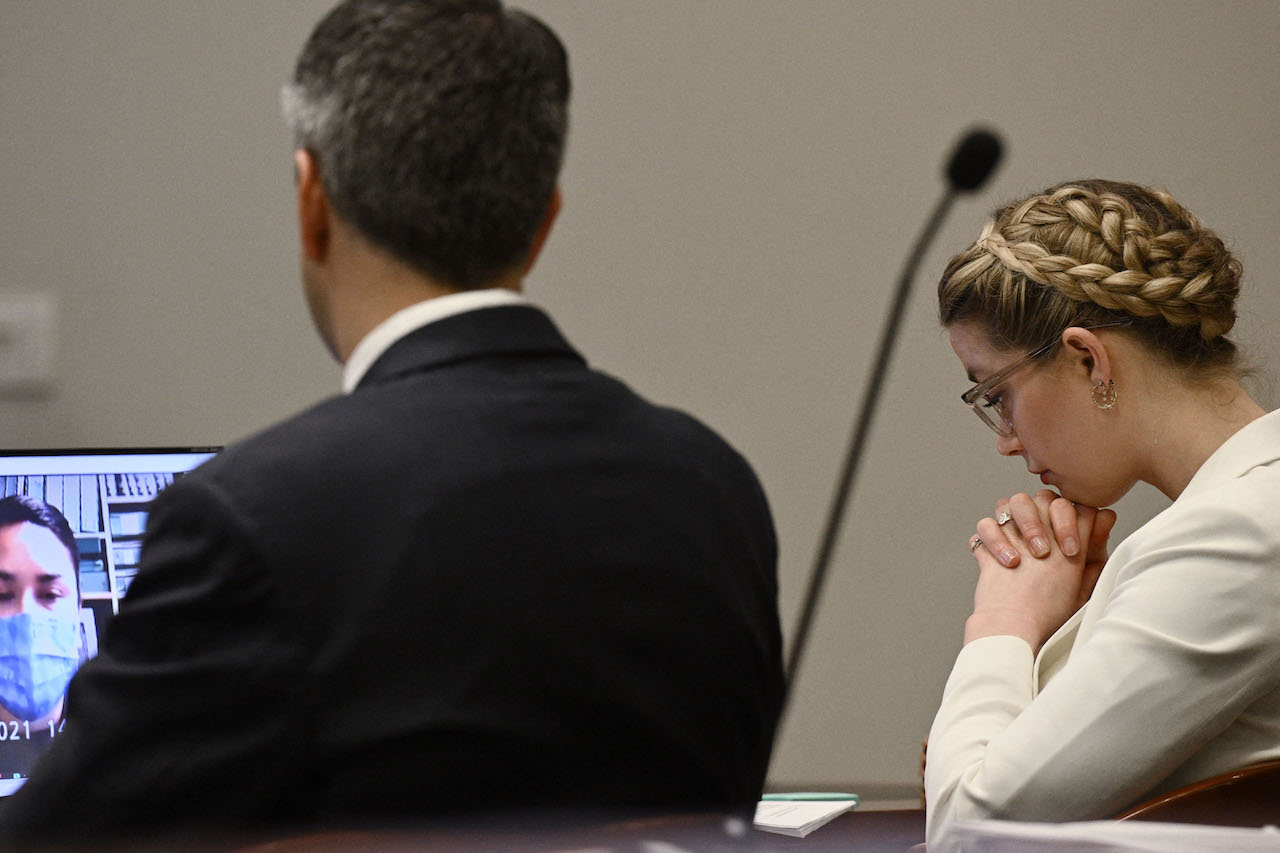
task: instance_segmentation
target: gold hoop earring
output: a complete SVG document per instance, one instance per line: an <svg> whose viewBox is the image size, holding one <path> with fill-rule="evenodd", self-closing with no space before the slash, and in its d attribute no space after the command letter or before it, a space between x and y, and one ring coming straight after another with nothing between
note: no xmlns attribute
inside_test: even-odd
<svg viewBox="0 0 1280 853"><path fill-rule="evenodd" d="M1091 400L1098 409L1109 410L1115 408L1117 396L1114 380L1099 381L1091 387Z"/></svg>

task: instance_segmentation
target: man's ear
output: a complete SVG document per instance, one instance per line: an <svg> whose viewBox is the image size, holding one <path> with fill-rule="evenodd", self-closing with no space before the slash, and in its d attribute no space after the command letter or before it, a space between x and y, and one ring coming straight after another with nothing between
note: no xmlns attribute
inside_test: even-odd
<svg viewBox="0 0 1280 853"><path fill-rule="evenodd" d="M545 243L554 222L562 206L562 195L558 185L554 190L542 219L535 233L521 275L527 275L537 259Z"/></svg>
<svg viewBox="0 0 1280 853"><path fill-rule="evenodd" d="M1090 384L1110 381L1113 377L1113 367L1111 363L1111 354L1102 340L1090 330L1079 327L1070 327L1063 332L1061 339L1064 352L1072 361L1072 365L1083 373L1087 374Z"/></svg>
<svg viewBox="0 0 1280 853"><path fill-rule="evenodd" d="M328 254L331 232L331 212L327 194L320 176L319 163L311 152L297 149L294 154L297 189L297 208L300 243L303 255L308 259L317 262L323 262Z"/></svg>

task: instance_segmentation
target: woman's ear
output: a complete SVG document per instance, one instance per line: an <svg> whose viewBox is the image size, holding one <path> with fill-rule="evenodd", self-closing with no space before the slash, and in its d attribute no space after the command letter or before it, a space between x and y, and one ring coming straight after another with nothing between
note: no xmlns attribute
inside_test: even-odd
<svg viewBox="0 0 1280 853"><path fill-rule="evenodd" d="M1061 338L1064 353L1071 361L1072 367L1086 374L1091 385L1098 382L1108 382L1113 378L1111 355L1103 341L1090 330L1080 327L1070 327L1063 332Z"/></svg>

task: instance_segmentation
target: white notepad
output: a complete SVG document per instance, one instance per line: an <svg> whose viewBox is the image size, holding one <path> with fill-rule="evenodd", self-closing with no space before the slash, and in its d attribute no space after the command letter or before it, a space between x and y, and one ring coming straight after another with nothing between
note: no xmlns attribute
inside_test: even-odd
<svg viewBox="0 0 1280 853"><path fill-rule="evenodd" d="M802 801L788 800L764 800L758 803L753 824L758 829L802 838L837 817L858 805L858 799L841 800Z"/></svg>

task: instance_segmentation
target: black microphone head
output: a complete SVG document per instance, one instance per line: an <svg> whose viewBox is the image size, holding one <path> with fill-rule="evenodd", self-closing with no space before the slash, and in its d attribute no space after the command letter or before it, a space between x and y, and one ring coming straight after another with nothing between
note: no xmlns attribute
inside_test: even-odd
<svg viewBox="0 0 1280 853"><path fill-rule="evenodd" d="M994 170L1000 159L1002 152L1002 144L996 135L986 130L975 130L968 133L958 144L947 166L947 176L952 189L967 192L979 188L988 178Z"/></svg>

